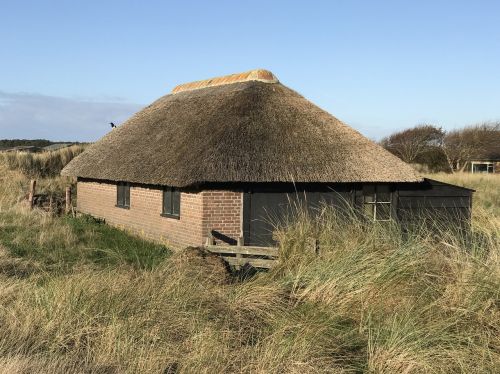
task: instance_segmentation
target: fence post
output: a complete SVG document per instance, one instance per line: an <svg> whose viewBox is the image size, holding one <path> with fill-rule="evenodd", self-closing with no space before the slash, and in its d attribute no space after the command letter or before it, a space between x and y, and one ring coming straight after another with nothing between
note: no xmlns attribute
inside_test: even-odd
<svg viewBox="0 0 500 374"><path fill-rule="evenodd" d="M206 243L207 246L214 245L215 245L215 240L212 233L212 230L210 229L207 236Z"/></svg>
<svg viewBox="0 0 500 374"><path fill-rule="evenodd" d="M319 255L320 250L319 245L319 240L313 237L311 237L307 239L307 246L310 251L317 255Z"/></svg>
<svg viewBox="0 0 500 374"><path fill-rule="evenodd" d="M238 259L238 263L235 267L236 270L240 270L241 267L242 257L241 253L237 253L236 256L237 261ZM237 239L237 246L240 247L244 246L243 236L239 236Z"/></svg>
<svg viewBox="0 0 500 374"><path fill-rule="evenodd" d="M72 205L71 196L71 186L67 186L66 188L65 209L65 213L68 214L71 210Z"/></svg>
<svg viewBox="0 0 500 374"><path fill-rule="evenodd" d="M33 208L35 192L36 190L36 180L34 179L33 178L30 182L30 186L28 198L28 203L31 210Z"/></svg>

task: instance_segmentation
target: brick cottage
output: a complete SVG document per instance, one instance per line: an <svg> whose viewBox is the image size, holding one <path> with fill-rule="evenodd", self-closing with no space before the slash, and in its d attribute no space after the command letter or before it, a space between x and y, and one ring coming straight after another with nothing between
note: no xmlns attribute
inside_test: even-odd
<svg viewBox="0 0 500 374"><path fill-rule="evenodd" d="M471 190L422 178L407 164L279 82L271 72L264 70L253 71L179 85L173 91L137 113L121 126L113 130L68 164L62 174L77 177L77 210L104 219L107 223L130 230L153 240L161 241L174 248L203 244L211 232L220 243L235 244L239 238L246 245L272 245L274 228L290 214L292 206L298 202L312 213L325 204L340 209L355 209L371 220L409 222L424 210L443 220L458 223L469 220L472 195Z"/></svg>

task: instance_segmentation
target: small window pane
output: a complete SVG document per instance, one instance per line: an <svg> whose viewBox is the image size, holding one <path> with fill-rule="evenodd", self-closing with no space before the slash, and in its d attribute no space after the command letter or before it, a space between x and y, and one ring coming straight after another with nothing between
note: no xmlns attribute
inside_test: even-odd
<svg viewBox="0 0 500 374"><path fill-rule="evenodd" d="M390 195L391 197L390 191L390 187L387 185L379 185L381 186L377 186L377 202L390 202Z"/></svg>
<svg viewBox="0 0 500 374"><path fill-rule="evenodd" d="M373 185L365 185L364 184L363 189L364 202L374 202L375 200L375 186Z"/></svg>
<svg viewBox="0 0 500 374"><path fill-rule="evenodd" d="M178 190L174 190L172 193L172 214L175 215L179 215L180 213L180 193Z"/></svg>
<svg viewBox="0 0 500 374"><path fill-rule="evenodd" d="M172 193L171 189L165 189L163 195L163 213L166 214L170 214L172 209Z"/></svg>
<svg viewBox="0 0 500 374"><path fill-rule="evenodd" d="M124 192L123 187L120 183L118 186L117 184L117 205L119 206L123 206L124 200Z"/></svg>
<svg viewBox="0 0 500 374"><path fill-rule="evenodd" d="M364 213L367 217L372 218L374 217L374 204L364 204L363 214Z"/></svg>
<svg viewBox="0 0 500 374"><path fill-rule="evenodd" d="M130 207L130 187L128 184L123 186L124 190L124 206L129 207Z"/></svg>
<svg viewBox="0 0 500 374"><path fill-rule="evenodd" d="M389 220L390 218L390 213L391 205L389 204L376 204L376 220Z"/></svg>
<svg viewBox="0 0 500 374"><path fill-rule="evenodd" d="M371 203L375 202L375 200L374 195L365 195L364 198L364 202L367 203Z"/></svg>

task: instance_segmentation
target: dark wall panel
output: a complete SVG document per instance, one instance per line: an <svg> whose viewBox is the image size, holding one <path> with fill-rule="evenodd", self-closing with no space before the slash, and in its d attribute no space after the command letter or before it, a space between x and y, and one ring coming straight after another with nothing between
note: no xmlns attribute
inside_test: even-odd
<svg viewBox="0 0 500 374"><path fill-rule="evenodd" d="M468 208L470 204L470 197L458 196L403 196L399 195L399 203L398 205L399 209L408 208L459 208L464 207Z"/></svg>
<svg viewBox="0 0 500 374"><path fill-rule="evenodd" d="M306 209L312 216L320 212L323 205L336 206L340 210L354 208L361 211L363 206L363 183L356 184L339 184L321 185L317 184L299 185L253 185L245 189L244 199L243 224L245 244L250 245L268 246L275 244L272 235L276 227L291 220L295 216L298 209ZM466 227L470 219L472 195L472 190L427 179L420 183L396 183L391 185L392 197L392 217L399 221L403 226L436 220L441 224L448 224L459 227Z"/></svg>
<svg viewBox="0 0 500 374"><path fill-rule="evenodd" d="M275 228L289 221L295 217L297 212L305 209L309 214L313 215L317 214L321 211L321 207L325 205L343 208L352 204L352 195L350 187L340 185L336 187L322 188L321 189L312 187L308 190L303 189L295 191L290 191L286 192L273 190L255 189L245 194L244 201L244 220L245 244L250 245L268 246L275 244L272 235Z"/></svg>
<svg viewBox="0 0 500 374"><path fill-rule="evenodd" d="M465 228L469 225L471 214L472 198L473 190L427 179L422 183L398 184L397 218L403 226L407 226L415 224L423 224L436 225L440 227Z"/></svg>

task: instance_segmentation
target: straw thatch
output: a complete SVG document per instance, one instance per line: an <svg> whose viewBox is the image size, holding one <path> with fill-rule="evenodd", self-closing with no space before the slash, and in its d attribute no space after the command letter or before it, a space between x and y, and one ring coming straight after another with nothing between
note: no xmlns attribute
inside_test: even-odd
<svg viewBox="0 0 500 374"><path fill-rule="evenodd" d="M140 111L121 126L112 131L76 158L63 170L63 174L88 178L149 184L185 186L206 182L411 182L422 180L410 166L290 89L280 84L270 72L271 79L256 79L254 75L241 82L241 77L224 82L210 80L176 87L176 93L167 95Z"/></svg>

